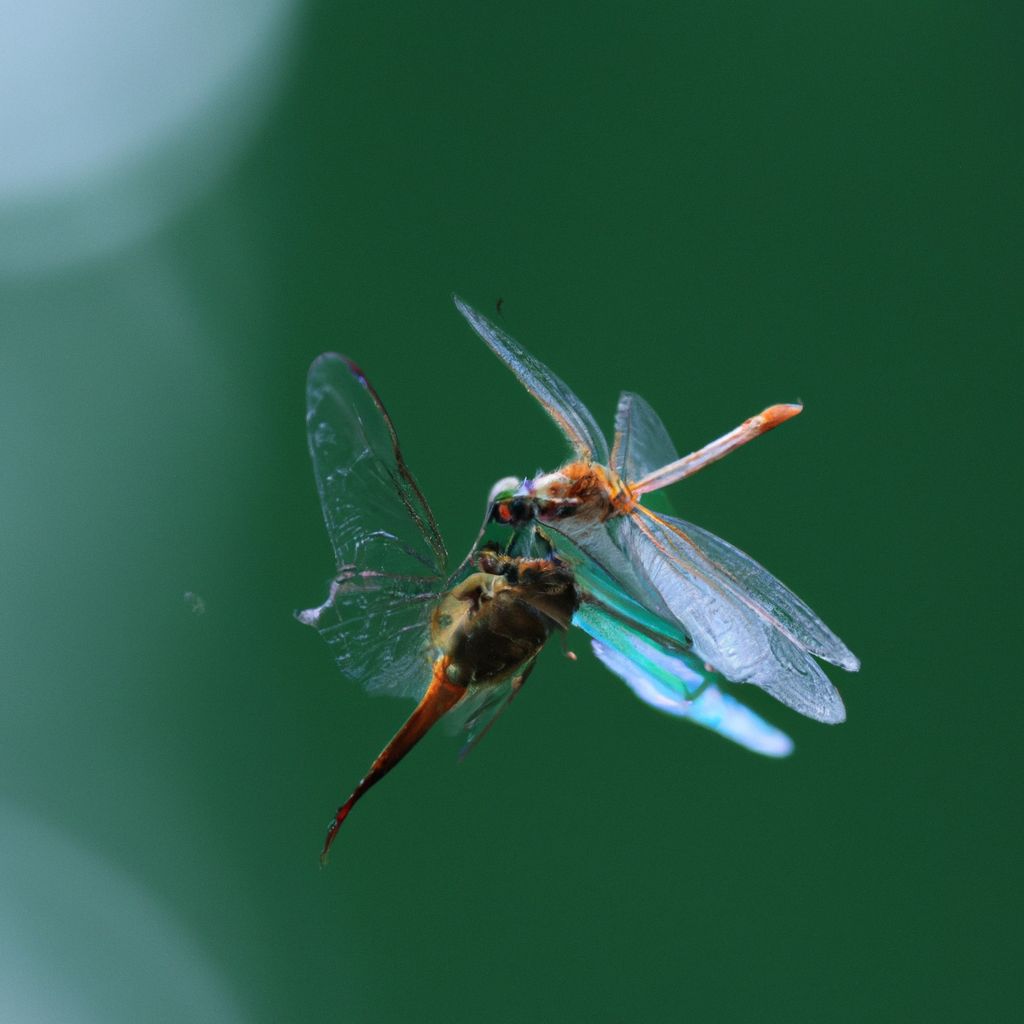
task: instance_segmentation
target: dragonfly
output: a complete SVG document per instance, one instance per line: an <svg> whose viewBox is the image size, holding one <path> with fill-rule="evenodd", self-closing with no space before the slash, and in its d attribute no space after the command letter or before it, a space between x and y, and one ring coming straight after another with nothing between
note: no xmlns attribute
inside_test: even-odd
<svg viewBox="0 0 1024 1024"><path fill-rule="evenodd" d="M804 716L826 723L843 722L846 713L841 697L815 659L819 658L852 672L859 668L859 660L805 603L751 557L704 528L644 506L643 497L685 479L801 412L801 404L775 404L690 454L680 457L661 419L644 399L630 391L622 393L616 410L614 439L610 450L593 414L558 376L501 329L456 296L455 305L474 331L541 404L570 444L574 456L557 470L526 479L504 478L491 490L493 520L517 527L536 519L580 550L641 603L661 616L676 620L690 638L693 651L731 682L753 684Z"/></svg>
<svg viewBox="0 0 1024 1024"><path fill-rule="evenodd" d="M447 552L434 516L404 458L394 425L379 395L356 363L330 352L313 361L307 380L307 436L324 517L338 568L323 605L297 613L301 622L315 626L333 648L341 672L362 682L369 691L415 698L418 704L331 820L320 856L323 863L339 829L359 799L391 771L436 722L459 706L470 737L486 728L489 718L520 689L551 632L566 629L579 602L572 575L556 559L500 560L484 551L478 570L460 580L446 574Z"/></svg>
<svg viewBox="0 0 1024 1024"><path fill-rule="evenodd" d="M462 564L449 572L447 551L432 511L404 458L395 426L376 390L356 362L329 352L314 360L307 379L307 438L321 505L337 567L324 603L297 613L298 620L317 629L332 649L339 670L371 693L414 699L415 707L330 821L321 853L322 863L356 802L390 772L440 719L465 736L462 757L475 746L521 690L547 640L573 623L590 634L595 654L643 700L658 709L700 724L758 753L779 757L791 751L791 739L722 689L720 680L691 651L689 638L671 622L652 614L597 568L581 560L579 574L557 554L536 524L523 525L504 548L493 543L477 547L482 531Z"/></svg>

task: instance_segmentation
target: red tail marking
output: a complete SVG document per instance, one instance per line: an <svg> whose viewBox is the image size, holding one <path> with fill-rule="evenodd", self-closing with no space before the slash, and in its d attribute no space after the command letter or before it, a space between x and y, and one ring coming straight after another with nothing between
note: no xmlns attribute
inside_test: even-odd
<svg viewBox="0 0 1024 1024"><path fill-rule="evenodd" d="M374 762L366 776L361 780L349 798L338 810L328 829L320 859L322 865L326 864L328 852L340 827L357 801L398 763L440 718L456 704L466 693L465 687L454 684L448 680L446 671L450 662L448 656L441 656L435 661L432 681L417 707Z"/></svg>

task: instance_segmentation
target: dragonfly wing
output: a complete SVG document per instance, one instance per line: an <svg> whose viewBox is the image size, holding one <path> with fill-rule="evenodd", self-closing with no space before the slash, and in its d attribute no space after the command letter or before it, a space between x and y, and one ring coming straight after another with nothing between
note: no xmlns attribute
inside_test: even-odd
<svg viewBox="0 0 1024 1024"><path fill-rule="evenodd" d="M307 379L307 437L325 521L338 566L369 567L386 573L443 575L447 554L431 510L403 458L394 426L378 395L356 364L342 356L328 352L314 360Z"/></svg>
<svg viewBox="0 0 1024 1024"><path fill-rule="evenodd" d="M783 633L799 647L831 663L850 671L859 669L860 662L846 646L804 602L752 558L737 548L706 530L681 520L674 521L698 548L730 589L750 605L768 622Z"/></svg>
<svg viewBox="0 0 1024 1024"><path fill-rule="evenodd" d="M752 683L799 712L822 722L841 722L846 716L839 694L811 657L724 586L719 573L685 537L672 521L648 514L626 517L620 525L619 542L671 612L692 638L694 650L732 682Z"/></svg>
<svg viewBox="0 0 1024 1024"><path fill-rule="evenodd" d="M594 639L592 645L595 654L609 670L620 677L641 700L663 712L698 724L756 753L776 757L787 756L793 749L792 741L785 733L773 726L714 684L709 684L692 699L685 698L666 680L645 669L627 653L606 646Z"/></svg>
<svg viewBox="0 0 1024 1024"><path fill-rule="evenodd" d="M331 353L320 356L311 367L307 383L307 436L324 517L336 559L337 573L324 604L298 614L299 620L316 627L331 646L342 674L361 682L369 691L419 698L425 691L430 679L429 614L444 583L445 549L429 506L404 461L393 424L377 394L357 366L345 357Z"/></svg>
<svg viewBox="0 0 1024 1024"><path fill-rule="evenodd" d="M705 686L709 675L701 660L688 652L671 649L650 635L639 632L632 625L617 614L610 614L603 606L584 601L573 617L573 624L585 631L604 652L616 652L630 661L647 681L649 695L642 698L663 709L689 704ZM604 656L599 653L601 660L607 662Z"/></svg>
<svg viewBox="0 0 1024 1024"><path fill-rule="evenodd" d="M845 707L839 693L813 657L776 631L769 631L768 638L773 660L751 681L776 699L807 717L830 724L839 724L846 719Z"/></svg>
<svg viewBox="0 0 1024 1024"><path fill-rule="evenodd" d="M322 605L296 613L299 621L315 627L330 647L338 668L344 676L362 685L369 693L421 699L430 681L430 661L433 654L430 642L430 616L437 600L436 582L432 580L410 581L405 589L397 589L392 579L344 575L332 582L327 599Z"/></svg>
<svg viewBox="0 0 1024 1024"><path fill-rule="evenodd" d="M620 397L616 413L615 426L615 439L611 456L611 466L623 480L631 481L639 480L658 469L678 460L678 452L660 418L647 401L632 392L623 392Z"/></svg>
<svg viewBox="0 0 1024 1024"><path fill-rule="evenodd" d="M529 353L516 341L455 295L455 305L473 329L497 357L511 370L524 386L541 404L562 431L579 458L607 465L609 456L605 439L593 416L571 389L544 364Z"/></svg>
<svg viewBox="0 0 1024 1024"><path fill-rule="evenodd" d="M786 757L793 751L793 741L788 735L762 718L750 709L715 685L711 685L694 700L687 715L689 720L714 732L756 753L772 757Z"/></svg>
<svg viewBox="0 0 1024 1024"><path fill-rule="evenodd" d="M615 596L624 595L639 603L655 617L674 622L675 617L621 547L617 539L623 520L615 519L605 523L593 523L570 517L543 523L543 533L551 532L559 535L559 540L554 546L559 557L571 567L581 589L597 593L604 603L615 604Z"/></svg>
<svg viewBox="0 0 1024 1024"><path fill-rule="evenodd" d="M572 621L590 635L595 655L642 700L665 713L686 718L756 752L772 756L784 756L793 749L788 737L717 687L715 680L721 678L688 649L691 640L676 625L658 619L593 568L576 576L585 596Z"/></svg>
<svg viewBox="0 0 1024 1024"><path fill-rule="evenodd" d="M497 683L470 685L466 695L447 715L446 724L450 732L464 732L465 740L459 754L459 761L463 759L476 747L500 716L509 706L527 680L536 662L533 658L511 676Z"/></svg>

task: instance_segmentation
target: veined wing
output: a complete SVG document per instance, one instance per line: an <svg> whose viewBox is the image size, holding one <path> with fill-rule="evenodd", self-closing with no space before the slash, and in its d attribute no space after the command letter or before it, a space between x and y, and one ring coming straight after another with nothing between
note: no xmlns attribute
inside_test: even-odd
<svg viewBox="0 0 1024 1024"><path fill-rule="evenodd" d="M584 598L572 622L590 635L596 656L628 685L640 699L661 711L693 721L755 752L771 756L784 756L792 751L792 743L787 736L729 695L722 692L715 682L718 675L690 650L690 639L679 626L659 619L615 587L612 582L590 572L582 583L577 575L577 584L584 588Z"/></svg>
<svg viewBox="0 0 1024 1024"><path fill-rule="evenodd" d="M446 552L431 511L404 460L393 425L378 395L356 365L343 356L325 353L312 364L307 383L307 435L323 512L336 559L337 573L324 604L298 614L301 621L316 627L331 645L341 673L362 683L369 691L419 698L430 682L429 614L444 584Z"/></svg>
<svg viewBox="0 0 1024 1024"><path fill-rule="evenodd" d="M795 710L819 721L834 723L845 720L845 711L840 696L813 658L748 603L739 599L718 568L693 545L673 520L655 516L645 509L642 514L626 517L620 526L619 543L692 638L694 650L731 681L755 684Z"/></svg>
<svg viewBox="0 0 1024 1024"><path fill-rule="evenodd" d="M536 658L529 661L513 675L499 682L490 684L474 684L469 687L466 695L448 714L445 720L448 731L454 733L462 732L465 738L459 753L459 761L463 760L479 743L521 690L536 664Z"/></svg>
<svg viewBox="0 0 1024 1024"><path fill-rule="evenodd" d="M596 639L591 643L595 654L607 668L622 679L641 700L661 711L687 720L704 727L756 753L774 757L786 757L793 749L792 740L783 732L770 724L713 683L707 685L690 700L682 695L674 684L677 672L685 672L688 666L683 662L667 665L664 674L653 672L636 660L634 653L607 647Z"/></svg>
<svg viewBox="0 0 1024 1024"><path fill-rule="evenodd" d="M614 442L611 455L611 466L624 481L638 481L664 466L674 463L678 458L678 452L660 418L650 405L640 396L630 392L623 392L620 397L616 413Z"/></svg>
<svg viewBox="0 0 1024 1024"><path fill-rule="evenodd" d="M562 431L579 458L607 465L609 454L604 436L590 412L570 388L544 364L533 356L511 337L457 297L453 296L455 305L473 329L498 358L511 370L524 386L541 404Z"/></svg>
<svg viewBox="0 0 1024 1024"><path fill-rule="evenodd" d="M346 357L328 352L314 360L307 379L307 437L325 521L338 566L367 567L394 574L423 573L443 575L448 555L428 504L404 460L393 423L377 393L357 365Z"/></svg>
<svg viewBox="0 0 1024 1024"><path fill-rule="evenodd" d="M848 648L802 600L752 558L731 544L702 528L682 520L670 520L676 524L728 584L730 588L764 618L805 650L848 671L858 671L860 661Z"/></svg>
<svg viewBox="0 0 1024 1024"><path fill-rule="evenodd" d="M336 664L343 675L362 685L369 693L421 699L430 682L430 616L438 598L437 581L428 577L404 579L343 570L331 584L328 596L323 604L297 613L299 621L315 627L331 648Z"/></svg>
<svg viewBox="0 0 1024 1024"><path fill-rule="evenodd" d="M641 606L650 614L650 619L663 625L677 621L674 616L620 546L617 539L622 520L614 519L606 523L583 522L572 517L544 523L538 531L543 537L550 531L559 535L558 543L549 545L572 570L581 591L597 595L600 601L614 608L620 599L628 601L631 606Z"/></svg>

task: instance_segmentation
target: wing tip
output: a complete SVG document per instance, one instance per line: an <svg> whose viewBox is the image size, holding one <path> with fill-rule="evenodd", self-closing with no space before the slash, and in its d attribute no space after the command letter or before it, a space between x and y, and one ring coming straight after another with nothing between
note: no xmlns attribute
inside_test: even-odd
<svg viewBox="0 0 1024 1024"><path fill-rule="evenodd" d="M845 706L837 691L835 695L835 700L822 710L822 715L816 719L827 725L836 725L843 724L846 720L847 716Z"/></svg>
<svg viewBox="0 0 1024 1024"><path fill-rule="evenodd" d="M316 356L310 365L307 376L307 382L310 387L316 386L323 377L342 365L366 388L368 381L366 375L359 365L351 358L334 351L327 351Z"/></svg>
<svg viewBox="0 0 1024 1024"><path fill-rule="evenodd" d="M318 626L320 614L323 606L320 607L293 611L293 617L302 624L316 628Z"/></svg>
<svg viewBox="0 0 1024 1024"><path fill-rule="evenodd" d="M767 738L757 748L749 747L753 752L776 759L780 759L788 757L792 754L795 748L794 741L787 735L777 730L777 735Z"/></svg>

